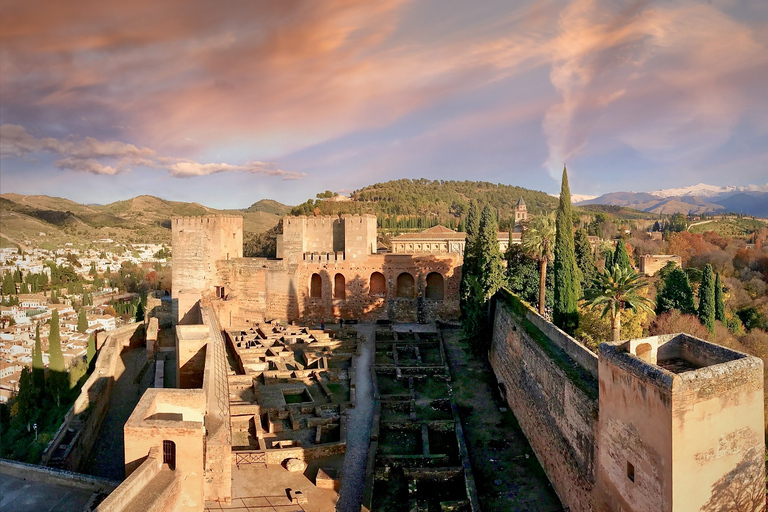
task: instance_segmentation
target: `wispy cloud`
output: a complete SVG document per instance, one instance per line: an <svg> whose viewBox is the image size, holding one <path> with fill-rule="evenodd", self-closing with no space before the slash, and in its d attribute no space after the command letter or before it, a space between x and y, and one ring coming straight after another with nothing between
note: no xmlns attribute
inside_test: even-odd
<svg viewBox="0 0 768 512"><path fill-rule="evenodd" d="M101 141L91 137L79 138L72 136L62 139L49 137L37 138L20 125L5 124L0 126L0 157L18 157L41 152L47 152L62 156L54 164L58 169L95 174L112 175L127 171L135 167L144 167L166 170L172 177L187 178L225 172L244 172L281 177L285 180L301 179L306 174L284 171L267 162L250 162L244 165L236 165L224 163L201 163L190 160L157 155L152 149L118 141Z"/></svg>

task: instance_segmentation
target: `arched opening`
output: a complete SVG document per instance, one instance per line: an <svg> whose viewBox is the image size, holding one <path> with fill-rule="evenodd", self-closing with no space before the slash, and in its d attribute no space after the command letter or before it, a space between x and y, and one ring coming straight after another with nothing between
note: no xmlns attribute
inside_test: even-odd
<svg viewBox="0 0 768 512"><path fill-rule="evenodd" d="M175 470L176 454L176 447L174 442L169 440L163 440L163 463L168 465L169 469Z"/></svg>
<svg viewBox="0 0 768 512"><path fill-rule="evenodd" d="M652 363L652 349L651 345L647 343L643 343L636 347L636 355L641 359L647 362Z"/></svg>
<svg viewBox="0 0 768 512"><path fill-rule="evenodd" d="M436 272L433 272L427 275L426 282L425 298L429 299L436 300L444 300L444 280L442 275Z"/></svg>
<svg viewBox="0 0 768 512"><path fill-rule="evenodd" d="M386 296L386 282L385 278L383 274L379 272L375 272L370 276L369 291L369 296L382 297Z"/></svg>
<svg viewBox="0 0 768 512"><path fill-rule="evenodd" d="M337 273L334 279L334 299L345 299L346 297L345 281L345 277L341 274Z"/></svg>
<svg viewBox="0 0 768 512"><path fill-rule="evenodd" d="M322 279L320 275L314 272L311 277L310 284L310 297L315 298L322 298Z"/></svg>
<svg viewBox="0 0 768 512"><path fill-rule="evenodd" d="M408 273L402 273L397 277L397 281L396 296L402 298L413 298L415 294L415 284L414 279L412 275Z"/></svg>

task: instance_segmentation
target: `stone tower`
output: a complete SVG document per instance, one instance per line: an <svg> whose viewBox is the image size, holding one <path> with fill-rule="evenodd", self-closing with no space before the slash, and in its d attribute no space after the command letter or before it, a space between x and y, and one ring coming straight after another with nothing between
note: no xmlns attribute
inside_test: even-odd
<svg viewBox="0 0 768 512"><path fill-rule="evenodd" d="M516 226L520 223L528 220L527 208L524 200L521 196L516 205L514 210L515 216L514 220Z"/></svg>
<svg viewBox="0 0 768 512"><path fill-rule="evenodd" d="M640 511L679 512L736 510L748 512L763 511L765 504L765 479L763 417L763 365L761 360L684 334L674 334L600 345L599 370L599 420L597 446L595 501L596 511Z"/></svg>
<svg viewBox="0 0 768 512"><path fill-rule="evenodd" d="M172 225L173 262L172 269L173 289L172 293L174 317L179 323L198 323L196 318L186 318L190 315L194 316L194 306L201 297L207 295L212 296L217 293L213 280L216 276L216 261L243 258L243 219L239 216L208 215L203 217L176 217L171 219Z"/></svg>

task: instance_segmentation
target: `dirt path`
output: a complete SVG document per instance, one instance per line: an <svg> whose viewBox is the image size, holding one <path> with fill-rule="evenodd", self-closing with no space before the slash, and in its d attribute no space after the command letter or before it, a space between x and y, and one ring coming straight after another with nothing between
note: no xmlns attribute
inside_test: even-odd
<svg viewBox="0 0 768 512"><path fill-rule="evenodd" d="M376 327L372 324L358 324L357 329L358 333L364 334L365 340L362 344L361 354L357 359L356 382L356 407L349 410L347 425L347 443L346 454L343 465L341 487L336 509L341 512L359 512L361 507L370 439L370 431L373 414L374 404L370 370L370 365L373 358L374 348L373 332Z"/></svg>
<svg viewBox="0 0 768 512"><path fill-rule="evenodd" d="M446 353L450 366L453 392L460 414L476 484L481 508L485 512L500 511L524 511L551 512L562 511L562 506L512 413L497 392L496 380L488 363L473 355L466 343L460 340L461 330L444 330L443 334Z"/></svg>
<svg viewBox="0 0 768 512"><path fill-rule="evenodd" d="M114 383L108 411L100 429L99 434L83 471L88 474L121 481L125 478L123 427L138 402L139 398L152 382L154 374L152 367L148 369L139 383L134 382L144 366L146 348L124 348L118 363L117 373L123 370L118 380Z"/></svg>

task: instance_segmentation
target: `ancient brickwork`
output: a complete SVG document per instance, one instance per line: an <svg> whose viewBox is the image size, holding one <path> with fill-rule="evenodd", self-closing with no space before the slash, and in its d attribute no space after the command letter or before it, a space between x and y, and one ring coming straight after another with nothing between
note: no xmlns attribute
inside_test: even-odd
<svg viewBox="0 0 768 512"><path fill-rule="evenodd" d="M594 459L598 409L597 397L594 388L596 384L586 370L577 376L568 374L567 363L574 364L559 347L542 335L536 336L528 332L525 327L531 328L504 303L499 301L496 308L491 349L489 356L503 395L513 410L525 434L561 500L575 511L591 511L594 482Z"/></svg>

